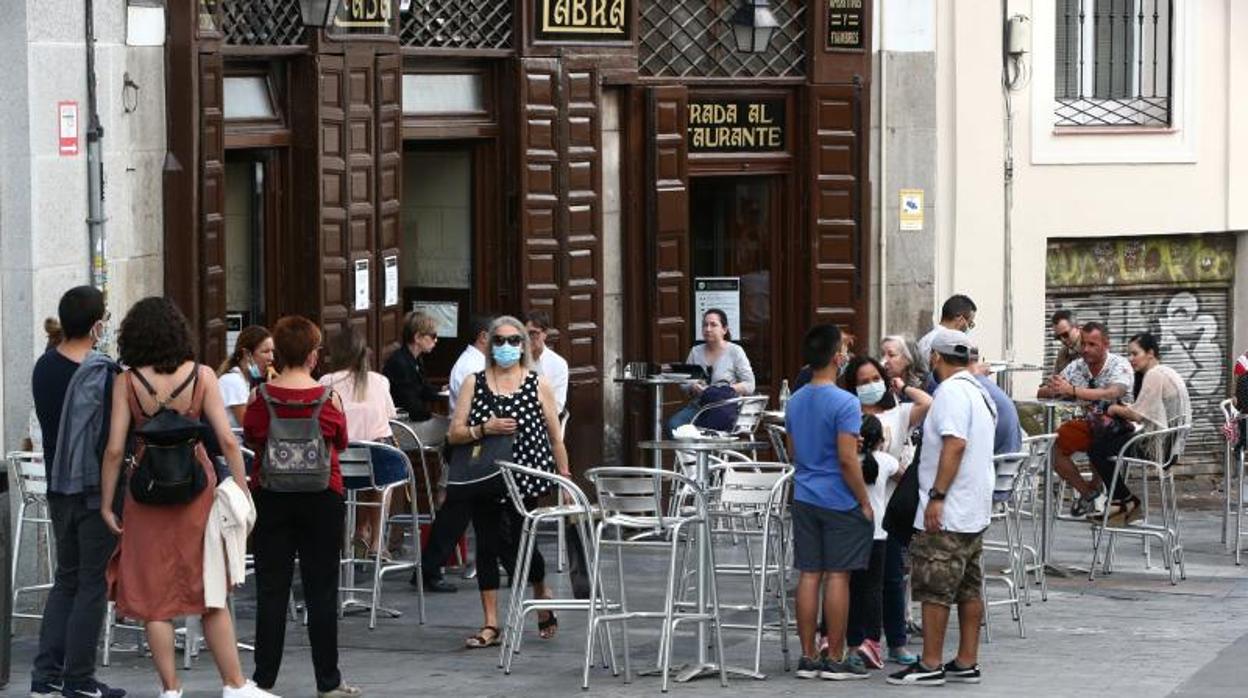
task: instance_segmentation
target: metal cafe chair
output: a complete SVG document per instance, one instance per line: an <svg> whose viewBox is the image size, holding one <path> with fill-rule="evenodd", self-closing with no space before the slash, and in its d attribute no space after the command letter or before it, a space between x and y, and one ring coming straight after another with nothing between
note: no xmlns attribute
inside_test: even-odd
<svg viewBox="0 0 1248 698"><path fill-rule="evenodd" d="M553 529L539 531L539 535L554 535L556 538L557 552L556 563L556 572L563 573L567 568L570 563L568 553L565 529L562 525ZM560 434L566 436L567 432L567 426L570 416L569 411L565 408L559 415Z"/></svg>
<svg viewBox="0 0 1248 698"><path fill-rule="evenodd" d="M506 461L500 461L503 478L512 504L524 519L517 548L519 552L511 585L510 601L505 619L498 665L509 675L515 655L520 653L525 618L531 613L542 611L589 611L590 599L565 598L525 600L524 595L539 533L543 527L554 526L562 530L568 522L574 526L583 543L581 564L584 570L591 570L590 551L595 510L585 493L570 479L548 471L528 467ZM556 504L529 508L516 481L518 475L549 481L556 494ZM601 637L604 662L616 675L614 649L610 633L604 627ZM604 605L600 605L599 611L610 610Z"/></svg>
<svg viewBox="0 0 1248 698"><path fill-rule="evenodd" d="M12 550L13 554L10 571L11 619L42 619L42 613L18 612L19 595L46 592L52 588L55 574L54 553L54 539L47 496L48 486L43 454L39 452L15 451L8 454L8 473L17 497L16 523L13 532ZM36 577L45 572L47 581L24 585L19 584L18 576L23 550L24 535L28 527L33 527L36 541L36 553L41 546L45 554L39 564L43 565L43 570L36 570Z"/></svg>
<svg viewBox="0 0 1248 698"><path fill-rule="evenodd" d="M772 424L766 424L765 428L776 459L780 463L791 464L791 459L788 452L787 441L787 429L783 426Z"/></svg>
<svg viewBox="0 0 1248 698"><path fill-rule="evenodd" d="M750 584L750 602L741 604L720 603L720 611L739 611L753 613L755 622L746 624L721 622L722 628L750 630L754 636L754 674L761 677L762 644L768 597L774 602L779 622L769 627L779 630L785 672L790 668L788 641L790 622L788 611L788 511L793 473L793 467L780 463L756 462L727 462L711 466L720 487L710 496L709 509L713 533L716 537L731 536L734 546L739 538L744 540L745 563L718 563L716 570L717 575L746 578ZM751 541L759 541L757 558Z"/></svg>
<svg viewBox="0 0 1248 698"><path fill-rule="evenodd" d="M1041 601L1047 601L1047 575L1045 567L1046 557L1042 548L1040 530L1043 511L1038 498L1043 477L1043 472L1049 461L1057 434L1042 434L1022 439L1021 444L1024 452L1029 454L1020 477L1021 481L1017 489L1017 495L1008 505L1014 513L1020 535L1024 519L1031 521L1031 544L1022 543L1023 564L1024 602L1030 606L1031 584L1040 585ZM1029 575L1033 581L1028 580Z"/></svg>
<svg viewBox="0 0 1248 698"><path fill-rule="evenodd" d="M714 557L707 497L697 482L679 473L651 468L619 467L601 467L588 470L584 475L596 488L601 516L594 535L593 564L582 687L588 689L590 668L600 625L617 623L621 624L626 683L631 681L632 671L629 649L628 621L638 619L658 619L662 621L659 649L659 668L663 693L669 689L671 656L677 628L682 623L708 623L714 636L715 659L722 686L727 686ZM623 551L627 549L659 550L668 553L663 609L648 611L631 611L628 607ZM695 543L699 535L706 542L709 561L706 578L710 610L699 609L689 612L679 610L676 601L681 547ZM619 598L617 610L598 612L607 603L601 572L603 555L607 548L615 549ZM693 506L685 508L676 516L665 515L663 500L664 485L670 485L672 489L687 488L693 492Z"/></svg>
<svg viewBox="0 0 1248 698"><path fill-rule="evenodd" d="M1018 502L1021 486L1024 482L1028 460L1033 457L1033 453L1029 451L996 455L993 460L995 472L993 495L994 513L991 519L1003 521L1006 537L1005 541L984 540L983 547L984 552L1003 552L1007 555L1008 569L1002 574L988 574L985 556L981 556L981 593L983 597L984 613L985 641L991 641L991 610L993 606L1005 605L1010 607L1012 618L1016 621L1020 637L1026 638L1021 598L1027 575L1021 528L1021 520L1018 516ZM988 600L987 585L990 581L1003 584L1007 592L1006 599Z"/></svg>
<svg viewBox="0 0 1248 698"><path fill-rule="evenodd" d="M390 503L395 493L404 489L414 489L414 476L408 456L400 449L383 442L353 442L340 455L340 465L347 494L348 516L346 537L352 535L360 507L374 508L379 511L379 541L385 541L388 525L414 525L414 518L408 517L396 521L390 514ZM380 610L395 619L403 614L399 611L381 606L381 582L386 574L416 570L419 623L424 623L424 591L421 583L419 546L414 546L413 561L387 563L382 559L383 551L381 543L366 559L357 559L347 540L348 551L342 562L343 580L339 590L345 597L340 605L340 616L352 608L369 609L369 630L376 628L376 617ZM363 562L371 568L371 583L369 587L356 586L355 565ZM360 501L359 494L366 491L377 493L376 501ZM369 593L368 602L362 602L354 596L358 593Z"/></svg>
<svg viewBox="0 0 1248 698"><path fill-rule="evenodd" d="M422 546L419 532L421 526L431 529L437 514L437 507L435 497L436 487L431 478L428 458L435 457L441 461L440 446L426 444L409 424L400 420L390 420L390 426L399 449L417 454L419 458L419 473L415 474L419 484L423 485L424 499L418 503L420 496L420 488L413 488L411 499L412 516L417 517L413 530L413 546L418 549ZM456 560L462 568L467 569L467 564L463 546L458 544L455 548ZM396 521L402 521L405 515L396 515ZM413 470L416 464L412 462Z"/></svg>
<svg viewBox="0 0 1248 698"><path fill-rule="evenodd" d="M1140 476L1140 490L1144 517L1138 521L1116 525L1110 525L1110 508L1106 507L1099 521L1093 521L1093 557L1088 579L1093 581L1098 561L1102 563L1102 571L1107 574L1112 572L1116 535L1138 535L1145 543L1145 552L1147 557L1149 539L1156 538L1161 542L1163 558L1172 585L1186 578L1177 492L1175 488L1173 467L1182 456L1191 427L1190 418L1180 417L1166 429L1152 431L1142 430L1124 444L1115 458L1114 476L1107 486L1111 493L1120 479L1125 480L1137 472ZM1161 508L1161 522L1150 519L1148 477L1150 473L1157 477ZM1108 542L1104 560L1100 558L1101 545L1108 533Z"/></svg>

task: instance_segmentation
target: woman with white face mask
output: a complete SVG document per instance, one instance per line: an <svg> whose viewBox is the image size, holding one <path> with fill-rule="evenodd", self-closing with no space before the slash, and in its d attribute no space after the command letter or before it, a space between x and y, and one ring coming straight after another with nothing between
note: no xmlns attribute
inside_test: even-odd
<svg viewBox="0 0 1248 698"><path fill-rule="evenodd" d="M871 357L856 356L847 363L840 379L841 387L858 396L864 415L874 415L882 425L883 437L880 447L899 462L900 466L885 487L885 499L891 497L896 485L913 459L915 449L909 437L913 429L922 422L932 402L931 395L899 378L894 378L890 387L885 367ZM889 537L886 544L883 574L883 625L888 647L886 656L877 643L863 642L857 651L870 667L882 668L886 659L904 665L916 662L917 658L907 650L905 580L902 543L893 537ZM861 642L861 637L851 637L851 642ZM898 400L903 394L907 401Z"/></svg>

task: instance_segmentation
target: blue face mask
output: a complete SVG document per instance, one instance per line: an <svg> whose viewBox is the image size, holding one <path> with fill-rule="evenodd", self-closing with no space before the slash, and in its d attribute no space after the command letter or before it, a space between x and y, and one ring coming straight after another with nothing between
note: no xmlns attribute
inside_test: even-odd
<svg viewBox="0 0 1248 698"><path fill-rule="evenodd" d="M875 405L884 397L886 390L884 382L879 381L858 385L856 391L862 405Z"/></svg>
<svg viewBox="0 0 1248 698"><path fill-rule="evenodd" d="M502 368L509 368L518 363L523 355L523 351L521 347L517 346L506 345L492 347L492 355L495 362Z"/></svg>
<svg viewBox="0 0 1248 698"><path fill-rule="evenodd" d="M262 375L260 370L258 366L254 363L250 363L248 367L248 371L250 376L252 380L259 381Z"/></svg>

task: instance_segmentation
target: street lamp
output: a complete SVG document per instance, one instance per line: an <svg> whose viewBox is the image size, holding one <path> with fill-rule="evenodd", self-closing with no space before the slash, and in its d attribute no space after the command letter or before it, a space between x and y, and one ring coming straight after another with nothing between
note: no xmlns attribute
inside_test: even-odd
<svg viewBox="0 0 1248 698"><path fill-rule="evenodd" d="M779 27L779 23L769 6L768 0L742 0L742 4L733 15L732 22L737 50L746 53L761 53L766 51L775 30Z"/></svg>
<svg viewBox="0 0 1248 698"><path fill-rule="evenodd" d="M299 0L302 21L305 26L317 28L324 27L328 25L338 5L338 0Z"/></svg>

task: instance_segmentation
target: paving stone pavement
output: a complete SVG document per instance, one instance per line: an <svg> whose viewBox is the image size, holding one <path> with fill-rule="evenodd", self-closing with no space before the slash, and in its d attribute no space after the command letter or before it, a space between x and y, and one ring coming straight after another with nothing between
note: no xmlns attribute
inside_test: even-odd
<svg viewBox="0 0 1248 698"><path fill-rule="evenodd" d="M1183 515L1188 547L1187 580L1171 587L1154 548L1154 568L1145 570L1139 544L1126 538L1119 543L1116 572L1089 583L1085 575L1050 579L1049 601L1041 602L1037 592L1025 612L1027 638L1020 639L1005 607L992 608L993 642L984 645L980 656L986 678L981 686L948 686L941 691L984 696L1248 696L1248 569L1236 567L1219 540L1217 513L1201 510ZM350 616L340 623L343 674L372 696L568 696L581 694L579 668L584 646L583 615L562 613L558 638L538 640L534 622L528 623L526 643L510 677L498 670L496 651L462 649L463 639L477 628L481 614L474 583L450 574L460 593L428 595L428 623L417 625L415 597L401 575L386 582L384 602L406 611L402 619L379 618L377 630L368 631L366 616ZM886 686L882 672L874 672L869 680L842 684L800 681L783 672L777 636L768 636L764 646L765 680L731 679L728 696L841 694L895 696L919 690ZM298 624L289 624L284 668L276 691L283 696L315 696L305 632ZM131 653L116 653L111 667L101 669L99 677L138 696L157 695L157 685L148 660ZM16 628L13 678L5 695L24 696L38 628L23 620ZM658 679L641 677L628 684L597 667L591 677L591 693L603 696L645 696L659 694ZM658 598L660 564L638 557L627 562L632 584L629 602L636 608ZM1064 564L1086 566L1090 559L1089 535L1076 524L1059 528L1055 559ZM183 676L187 696L219 695L219 682L209 654L204 653ZM635 666L654 661L658 631L637 623L632 634ZM742 665L749 663L753 646L741 632L726 633L730 663ZM672 686L672 696L726 695L715 680ZM243 639L254 630L252 599L246 586L237 600ZM677 657L690 658L695 644L690 630L677 637ZM741 587L724 582L724 599L741 598ZM567 575L551 575L557 592L567 590ZM946 644L948 656L956 643L956 622ZM551 538L542 547L553 558L554 544ZM251 655L243 653L244 670L250 671ZM920 641L912 641L911 650L919 652Z"/></svg>

